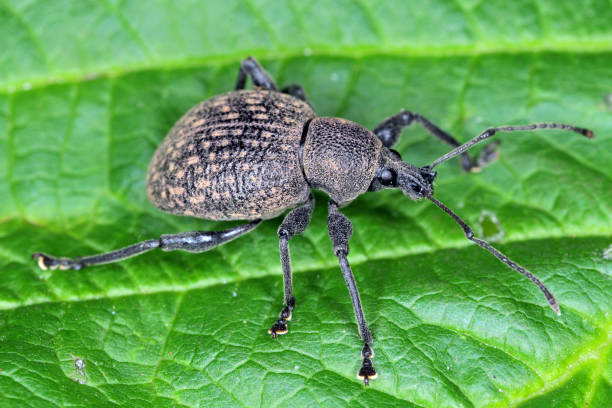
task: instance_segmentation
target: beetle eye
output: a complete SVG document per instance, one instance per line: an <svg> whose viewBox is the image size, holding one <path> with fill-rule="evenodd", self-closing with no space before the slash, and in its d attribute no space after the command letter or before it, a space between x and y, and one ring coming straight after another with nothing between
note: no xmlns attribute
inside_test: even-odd
<svg viewBox="0 0 612 408"><path fill-rule="evenodd" d="M379 180L382 185L387 186L391 186L396 184L396 172L392 169L386 169L382 170L379 176Z"/></svg>

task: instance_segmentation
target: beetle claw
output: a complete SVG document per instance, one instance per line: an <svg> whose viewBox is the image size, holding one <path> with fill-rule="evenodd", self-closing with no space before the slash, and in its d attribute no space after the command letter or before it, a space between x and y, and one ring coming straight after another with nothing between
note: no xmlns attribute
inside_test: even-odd
<svg viewBox="0 0 612 408"><path fill-rule="evenodd" d="M286 320L282 322L280 318L268 331L268 332L273 338L277 338L279 334L280 335L286 334L288 331L288 327L286 323Z"/></svg>
<svg viewBox="0 0 612 408"><path fill-rule="evenodd" d="M362 366L359 371L357 377L358 378L364 381L364 385L368 387L370 380L373 380L377 378L377 374L370 359L367 358L363 360Z"/></svg>
<svg viewBox="0 0 612 408"><path fill-rule="evenodd" d="M377 378L377 373L373 366L371 359L367 358L364 358L362 365L356 377L364 381L364 385L368 387L370 380L373 380Z"/></svg>
<svg viewBox="0 0 612 408"><path fill-rule="evenodd" d="M288 330L287 322L291 320L292 316L292 307L285 306L282 310L277 321L268 331L268 332L274 339L279 335L287 334Z"/></svg>
<svg viewBox="0 0 612 408"><path fill-rule="evenodd" d="M363 348L361 353L363 360L362 365L357 375L357 378L363 380L365 387L369 385L370 380L373 380L377 378L377 373L373 366L371 359L374 357L374 353L371 347L366 343Z"/></svg>
<svg viewBox="0 0 612 408"><path fill-rule="evenodd" d="M51 270L58 269L65 270L72 269L77 270L81 269L83 265L69 258L57 258L41 253L37 253L32 254L32 259L36 260L40 269L45 270Z"/></svg>

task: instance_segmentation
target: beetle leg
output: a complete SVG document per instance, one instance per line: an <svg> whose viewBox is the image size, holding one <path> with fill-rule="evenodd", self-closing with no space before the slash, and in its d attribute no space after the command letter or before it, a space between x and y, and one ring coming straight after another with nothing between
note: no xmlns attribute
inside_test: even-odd
<svg viewBox="0 0 612 408"><path fill-rule="evenodd" d="M376 378L377 374L374 368L371 359L375 356L371 346L373 339L371 332L366 323L357 286L350 266L347 257L349 250L348 242L352 234L352 224L348 218L339 212L337 204L330 200L328 211L328 232L333 245L333 249L335 254L338 259L351 299L361 338L365 343L362 352L363 363L356 377L363 380L365 385L369 385L369 381Z"/></svg>
<svg viewBox="0 0 612 408"><path fill-rule="evenodd" d="M257 88L269 90L278 90L275 82L268 72L264 70L257 60L253 57L249 57L242 60L240 66L236 84L235 90L240 90L245 88L247 76L253 81L253 85Z"/></svg>
<svg viewBox="0 0 612 408"><path fill-rule="evenodd" d="M232 228L220 231L195 231L163 235L158 239L148 240L106 253L72 259L68 258L58 258L41 253L32 254L33 259L37 260L39 267L44 270L51 269L70 269L79 270L85 267L101 264L113 263L159 248L165 251L181 250L196 253L206 251L234 239L251 231L260 224L262 220L254 220L249 223L236 226Z"/></svg>
<svg viewBox="0 0 612 408"><path fill-rule="evenodd" d="M454 147L462 145L452 136L444 131L424 117L417 113L413 113L409 111L404 110L399 113L386 119L374 129L375 135L382 141L384 146L389 148L393 146L398 140L404 127L410 126L415 121L419 123L432 135L444 142ZM497 153L496 148L499 143L493 142L485 147L477 159L471 159L467 152L462 153L462 166L465 172L474 171L479 171L481 167L497 158Z"/></svg>
<svg viewBox="0 0 612 408"><path fill-rule="evenodd" d="M285 93L295 97L305 102L308 102L306 94L302 86L295 84L291 84L286 86L280 91L283 93Z"/></svg>
<svg viewBox="0 0 612 408"><path fill-rule="evenodd" d="M306 94L302 86L295 84L291 84L286 86L280 91L283 93L285 93L295 97L307 103L314 111L314 108L312 104L307 98Z"/></svg>
<svg viewBox="0 0 612 408"><path fill-rule="evenodd" d="M288 332L287 322L291 319L293 310L295 306L295 300L293 292L291 264L289 248L289 240L295 235L302 233L307 227L310 222L312 213L314 208L314 196L310 194L307 203L289 212L278 229L280 255L283 274L284 292L284 307L281 312L277 321L267 332L274 338Z"/></svg>

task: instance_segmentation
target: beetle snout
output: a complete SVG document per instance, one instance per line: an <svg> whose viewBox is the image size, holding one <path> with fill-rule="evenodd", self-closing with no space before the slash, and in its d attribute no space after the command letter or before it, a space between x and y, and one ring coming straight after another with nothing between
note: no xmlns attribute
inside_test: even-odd
<svg viewBox="0 0 612 408"><path fill-rule="evenodd" d="M406 195L412 199L416 200L433 195L433 186L432 182L435 177L435 172L429 169L423 169L415 168L412 166L404 164L403 169L400 170L398 174L398 184L404 193Z"/></svg>
<svg viewBox="0 0 612 408"><path fill-rule="evenodd" d="M425 183L413 182L408 182L401 185L401 189L405 195L414 200L422 199L422 198L433 195L433 186L429 184Z"/></svg>
<svg viewBox="0 0 612 408"><path fill-rule="evenodd" d="M437 175L437 172L432 169L428 166L424 166L419 169L420 174L421 176L427 183L432 184L434 180Z"/></svg>

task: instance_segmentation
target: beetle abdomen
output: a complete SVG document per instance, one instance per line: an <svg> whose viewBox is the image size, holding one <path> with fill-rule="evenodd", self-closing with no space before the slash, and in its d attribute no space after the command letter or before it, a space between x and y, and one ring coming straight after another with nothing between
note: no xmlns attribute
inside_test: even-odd
<svg viewBox="0 0 612 408"><path fill-rule="evenodd" d="M254 90L245 90L226 93L207 100L195 106L176 123L157 150L149 166L147 178L147 194L151 202L163 211L177 214L217 220L272 218L289 208L305 201L310 189L300 169L298 153L303 125L315 115L309 105L294 97L274 91Z"/></svg>

